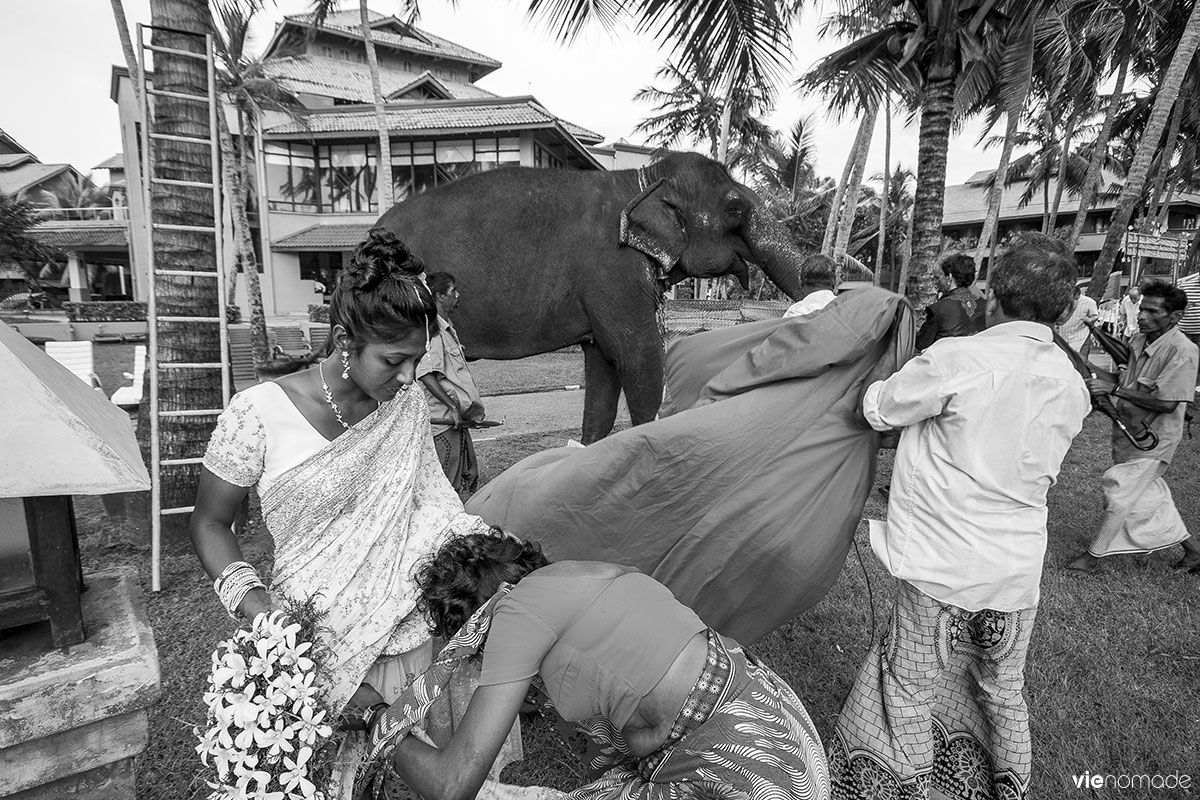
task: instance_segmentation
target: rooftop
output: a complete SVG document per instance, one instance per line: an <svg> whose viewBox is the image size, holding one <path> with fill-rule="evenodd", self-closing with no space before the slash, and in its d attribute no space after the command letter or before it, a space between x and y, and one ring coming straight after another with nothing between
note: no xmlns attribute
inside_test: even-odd
<svg viewBox="0 0 1200 800"><path fill-rule="evenodd" d="M393 133L403 131L412 133L445 132L510 129L549 128L560 126L574 137L587 144L599 143L604 137L594 132L555 117L532 98L498 98L488 101L428 101L419 106L408 107L390 103L386 110L387 126ZM370 133L377 129L373 108L342 108L331 111L315 110L306 114L304 121L287 121L269 128L265 132L267 136L337 134L357 132Z"/></svg>
<svg viewBox="0 0 1200 800"><path fill-rule="evenodd" d="M352 249L365 239L369 230L375 226L375 222L365 223L317 224L271 242L271 250L276 251L292 251Z"/></svg>
<svg viewBox="0 0 1200 800"><path fill-rule="evenodd" d="M489 72L500 67L501 62L413 26L407 26L398 18L368 10L368 17L374 43L401 50L463 61L489 68ZM321 29L346 36L361 41L361 35L359 11L355 9L330 13ZM297 14L286 16L267 49L268 56L279 38L280 30L288 24L311 27L312 14Z"/></svg>
<svg viewBox="0 0 1200 800"><path fill-rule="evenodd" d="M128 223L124 221L81 222L77 221L55 221L42 223L29 231L40 243L64 249L99 248L125 248L129 247L128 232Z"/></svg>
<svg viewBox="0 0 1200 800"><path fill-rule="evenodd" d="M69 164L62 164L18 163L17 165L7 169L0 170L0 193L7 194L15 194L34 187L62 173L73 169Z"/></svg>
<svg viewBox="0 0 1200 800"><path fill-rule="evenodd" d="M118 152L96 165L93 169L116 170L121 170L125 169L124 156L123 152Z"/></svg>
<svg viewBox="0 0 1200 800"><path fill-rule="evenodd" d="M267 73L284 81L293 92L315 94L364 103L374 102L369 71L362 65L311 54L274 57L264 63ZM416 81L423 73L380 68L380 78L383 95L387 97ZM438 80L455 99L478 99L496 97L493 93L469 83L446 80Z"/></svg>

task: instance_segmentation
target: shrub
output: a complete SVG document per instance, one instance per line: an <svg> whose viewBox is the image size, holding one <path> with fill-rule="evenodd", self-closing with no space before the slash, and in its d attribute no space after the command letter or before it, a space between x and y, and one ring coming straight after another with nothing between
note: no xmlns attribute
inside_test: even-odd
<svg viewBox="0 0 1200 800"><path fill-rule="evenodd" d="M326 304L309 304L308 307L309 322L329 324L330 320L329 313L329 306Z"/></svg>
<svg viewBox="0 0 1200 800"><path fill-rule="evenodd" d="M147 317L146 303L130 301L92 301L90 302L68 302L64 304L70 322L108 322L145 321Z"/></svg>

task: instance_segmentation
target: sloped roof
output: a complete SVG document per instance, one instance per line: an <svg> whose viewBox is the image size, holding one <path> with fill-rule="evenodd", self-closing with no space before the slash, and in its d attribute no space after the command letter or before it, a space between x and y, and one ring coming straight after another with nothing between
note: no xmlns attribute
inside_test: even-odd
<svg viewBox="0 0 1200 800"><path fill-rule="evenodd" d="M453 99L454 95L450 92L443 82L426 69L423 73L409 83L401 87L385 97L387 101L397 102L405 100L403 96L421 87L427 87L441 99ZM421 100L427 100L431 98L417 98Z"/></svg>
<svg viewBox="0 0 1200 800"><path fill-rule="evenodd" d="M118 152L97 165L92 169L117 170L123 170L125 167L123 152Z"/></svg>
<svg viewBox="0 0 1200 800"><path fill-rule="evenodd" d="M418 106L390 105L386 110L387 125L390 131L428 132L536 128L561 126L574 137L589 144L601 142L603 137L596 133L556 118L531 98L504 98L496 102L429 101ZM304 122L288 121L267 129L266 134L272 136L291 134L327 134L376 131L376 124L373 108L360 108L327 112L323 110L307 114Z"/></svg>
<svg viewBox="0 0 1200 800"><path fill-rule="evenodd" d="M973 174L966 184L946 186L943 210L943 225L958 225L984 222L987 205L987 190L984 184L995 170L984 170ZM1005 188L1000 210L1000 219L1041 218L1043 211L1040 189L1037 198L1023 207L1019 207L1019 201L1028 186L1028 181L1017 181ZM1103 177L1103 188L1092 207L1091 211L1105 211L1115 209L1117 205L1117 188L1121 183L1121 178L1112 173L1106 172ZM1059 214L1073 215L1078 212L1080 196L1068 189L1064 192L1059 208ZM1200 205L1200 193L1188 192L1176 192L1171 201L1172 206L1185 204ZM1057 181L1051 179L1047 190L1052 203L1055 194Z"/></svg>
<svg viewBox="0 0 1200 800"><path fill-rule="evenodd" d="M37 159L29 153L14 153L12 154L0 154L0 169L9 169L25 162L37 163Z"/></svg>
<svg viewBox="0 0 1200 800"><path fill-rule="evenodd" d="M129 247L127 222L81 222L59 221L43 223L30 229L30 234L40 243L64 249L103 248L114 248Z"/></svg>
<svg viewBox="0 0 1200 800"><path fill-rule="evenodd" d="M23 163L11 168L0 171L0 193L7 194L14 194L33 187L50 179L63 172L73 169L69 164L55 164Z"/></svg>
<svg viewBox="0 0 1200 800"><path fill-rule="evenodd" d="M266 73L285 82L291 91L313 94L364 103L374 102L369 71L362 65L310 54L273 57L264 62ZM418 79L422 73L385 69L380 69L382 95L387 97ZM462 99L492 98L496 95L470 83L442 80L440 83L453 98Z"/></svg>
<svg viewBox="0 0 1200 800"><path fill-rule="evenodd" d="M403 25L400 19L368 10L368 18L373 29L372 38L376 44L403 50L458 60L496 69L501 66L501 62L413 26L409 27L413 35L402 35L382 30L375 30L378 26L392 23ZM361 40L361 35L358 9L330 13L321 29ZM285 24L289 23L311 28L311 14L295 14L284 17ZM272 44L278 39L278 30Z"/></svg>
<svg viewBox="0 0 1200 800"><path fill-rule="evenodd" d="M375 223L317 224L271 242L271 250L276 251L343 250L352 249L365 239L369 230L374 227Z"/></svg>
<svg viewBox="0 0 1200 800"><path fill-rule="evenodd" d="M0 147L18 152L32 155L29 150L16 141L12 136L0 128ZM36 162L36 157L33 158Z"/></svg>

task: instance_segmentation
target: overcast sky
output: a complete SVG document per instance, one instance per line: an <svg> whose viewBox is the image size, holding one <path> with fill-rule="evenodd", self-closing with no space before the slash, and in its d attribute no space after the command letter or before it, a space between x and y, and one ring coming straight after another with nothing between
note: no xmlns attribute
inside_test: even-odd
<svg viewBox="0 0 1200 800"><path fill-rule="evenodd" d="M124 63L109 2L102 0L0 0L0 127L46 163L70 163L85 173L120 149L116 104L109 97L112 65ZM511 0L459 0L455 9L448 0L421 0L421 28L500 60L504 66L478 83L501 96L532 94L555 115L604 135L609 142L620 138L643 143L632 131L653 109L631 99L638 90L653 83L655 73L669 54L646 35L635 35L626 28L610 32L595 27L570 46L559 44L543 23L527 20L524 3ZM818 39L819 15L809 12L795 30L793 51L797 54L769 120L775 128L788 131L801 114L812 113L817 121L817 165L821 173L838 177L855 134L856 122L829 120L818 97L798 97L790 83L821 56L836 49L837 43ZM976 148L977 129L973 128L951 142L948 183L960 183L975 170L993 167L999 152ZM261 51L282 15L307 11L310 0L267 1L252 47ZM903 119L897 119L893 135L893 160L915 169L916 129L902 129ZM137 23L149 23L149 0L124 0L132 37ZM882 171L883 121L877 127L867 177ZM401 4L395 0L373 0L372 9L385 13L397 12ZM355 9L358 3L347 0L342 8Z"/></svg>

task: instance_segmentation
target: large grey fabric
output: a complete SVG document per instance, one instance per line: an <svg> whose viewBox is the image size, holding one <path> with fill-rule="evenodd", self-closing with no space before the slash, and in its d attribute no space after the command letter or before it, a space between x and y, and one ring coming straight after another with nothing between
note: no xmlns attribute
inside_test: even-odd
<svg viewBox="0 0 1200 800"><path fill-rule="evenodd" d="M861 395L870 381L887 377L911 355L915 329L908 304L897 294L870 288L848 292L814 315L751 323L694 335L674 343L667 353L667 400L658 420L626 430L584 448L561 448L529 456L493 480L468 503L467 510L519 536L540 541L551 559L588 559L633 565L659 580L715 630L749 644L816 604L838 578L873 480L879 438L859 414Z"/></svg>

